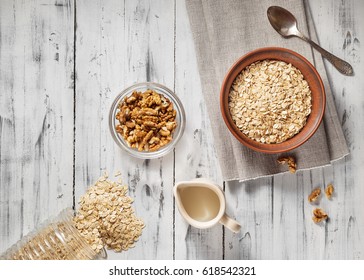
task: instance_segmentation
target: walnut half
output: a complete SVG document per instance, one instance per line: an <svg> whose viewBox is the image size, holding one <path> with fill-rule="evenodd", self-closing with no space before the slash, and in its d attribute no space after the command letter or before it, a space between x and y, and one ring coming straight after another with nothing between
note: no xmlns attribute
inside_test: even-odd
<svg viewBox="0 0 364 280"><path fill-rule="evenodd" d="M325 192L325 193L328 199L331 199L332 196L334 191L334 188L332 184L330 184L326 187Z"/></svg>
<svg viewBox="0 0 364 280"><path fill-rule="evenodd" d="M319 197L321 193L321 189L320 188L316 188L313 190L312 191L308 197L308 201L311 202L309 203L316 202Z"/></svg>
<svg viewBox="0 0 364 280"><path fill-rule="evenodd" d="M320 208L315 208L313 211L313 216L312 218L315 223L319 223L328 218L328 215Z"/></svg>
<svg viewBox="0 0 364 280"><path fill-rule="evenodd" d="M281 157L277 159L278 163L283 164L287 164L290 172L293 173L295 173L297 169L297 165L294 157L290 156L286 156L288 157Z"/></svg>

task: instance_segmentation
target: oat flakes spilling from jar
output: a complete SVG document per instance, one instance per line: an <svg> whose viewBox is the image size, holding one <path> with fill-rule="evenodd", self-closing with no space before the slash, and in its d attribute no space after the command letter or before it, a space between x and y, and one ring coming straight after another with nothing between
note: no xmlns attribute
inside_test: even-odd
<svg viewBox="0 0 364 280"><path fill-rule="evenodd" d="M264 60L253 63L245 68L235 79L229 94L229 109L233 120L240 131L250 138L261 143L271 144L284 142L298 133L303 128L306 123L307 118L311 112L311 91L307 82L300 71L295 67L282 61L270 60Z"/></svg>
<svg viewBox="0 0 364 280"><path fill-rule="evenodd" d="M85 195L80 198L80 208L75 216L73 216L73 211L69 209L62 211L57 218L50 221L37 231L30 233L0 256L0 259L27 260L77 260L101 258L105 257L102 250L104 246L117 252L134 247L141 234L144 227L143 221L135 216L133 208L131 206L133 199L127 196L127 186L123 185L121 181L115 182L108 179L107 172L94 185L89 188ZM119 177L120 173L114 175Z"/></svg>
<svg viewBox="0 0 364 280"><path fill-rule="evenodd" d="M177 126L176 117L176 110L175 110L172 102L166 97L152 90L147 90L144 92L140 92L134 91L131 96L125 97L123 101L118 106L119 110L115 118L121 123L116 126L116 131L123 137L130 147L137 149L140 151L148 151L153 152L168 144L172 139L173 132Z"/></svg>
<svg viewBox="0 0 364 280"><path fill-rule="evenodd" d="M94 259L99 257L102 258L102 254L99 255L96 251L91 250L89 245L85 241L77 232L72 221L73 213L69 208L60 213L58 217L51 220L41 228L28 234L10 248L2 255L0 255L0 260L81 260L85 260Z"/></svg>
<svg viewBox="0 0 364 280"><path fill-rule="evenodd" d="M143 221L135 216L134 210L131 206L133 199L127 195L128 188L120 182L115 182L108 179L107 172L97 182L87 190L86 194L81 197L80 202L80 208L74 219L76 226L80 233L97 253L101 251L104 246L117 252L134 247L142 232L142 229L145 227Z"/></svg>

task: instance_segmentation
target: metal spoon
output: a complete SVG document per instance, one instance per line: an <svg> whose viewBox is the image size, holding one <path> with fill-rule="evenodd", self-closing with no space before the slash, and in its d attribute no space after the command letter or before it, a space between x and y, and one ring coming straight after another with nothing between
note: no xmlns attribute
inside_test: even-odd
<svg viewBox="0 0 364 280"><path fill-rule="evenodd" d="M267 11L267 15L270 22L274 29L281 35L286 38L294 36L298 37L307 42L323 55L326 59L332 63L338 71L345 75L349 76L354 74L352 66L347 62L339 58L327 51L311 40L303 35L297 28L297 21L295 17L287 10L281 7L277 6L270 6Z"/></svg>

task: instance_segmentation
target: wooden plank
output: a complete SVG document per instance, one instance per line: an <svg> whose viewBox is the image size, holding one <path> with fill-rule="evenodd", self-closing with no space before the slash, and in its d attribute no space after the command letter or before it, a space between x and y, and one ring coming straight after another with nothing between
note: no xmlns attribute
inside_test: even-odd
<svg viewBox="0 0 364 280"><path fill-rule="evenodd" d="M176 59L175 63L176 71L176 81L175 90L182 101L186 110L187 124L184 135L176 149L176 166L175 178L176 182L189 180L200 177L208 178L223 186L221 174L213 144L212 137L212 130L203 98L199 79L194 46L187 13L184 1L176 1ZM223 236L222 226L218 225L208 230L199 230L188 225L183 219L175 205L175 259L221 259L223 256L222 244Z"/></svg>
<svg viewBox="0 0 364 280"><path fill-rule="evenodd" d="M227 188L227 199L233 201L238 196L237 205L235 212L239 220L243 220L243 231L238 241L236 237L225 235L225 258L280 259L362 259L364 243L359 234L364 228L361 205L364 198L360 177L360 170L363 165L363 156L361 136L364 128L356 121L363 118L363 96L358 93L363 91L363 85L357 75L353 77L346 77L340 74L327 62L328 75L332 85L338 111L350 149L351 155L345 160L337 162L332 166L314 170L299 172L295 175L290 174L274 176L270 183L268 178L243 184L236 183L233 189ZM358 1L351 0L343 2L309 1L321 45L338 56L348 60L353 66L356 73L361 73L363 69L363 63L360 58L360 45L359 40L363 35L363 20L361 16L364 6ZM326 210L330 217L329 221L321 225L314 224L311 219L314 206L308 203L307 197L312 189L316 187L324 188L329 183L333 183L337 192L331 202L324 197L320 201L319 206Z"/></svg>
<svg viewBox="0 0 364 280"><path fill-rule="evenodd" d="M273 247L272 237L266 234L273 230L272 213L272 179L268 178L264 178L247 182L242 184L236 181L233 181L226 184L226 199L230 208L231 215L240 223L242 227L240 232L236 234L226 231L225 240L225 250L224 254L226 259L270 259Z"/></svg>
<svg viewBox="0 0 364 280"><path fill-rule="evenodd" d="M87 187L99 177L102 170L107 169L112 173L119 169L129 187L130 195L135 199L134 206L137 214L145 221L146 225L141 238L133 249L119 254L109 252L109 258L128 259L171 259L173 254L173 213L172 196L173 174L173 153L156 160L139 160L131 157L119 149L113 141L109 132L108 115L112 101L121 90L137 82L152 81L161 83L173 89L174 75L174 23L173 2L169 1L138 2L134 1L103 1L77 1L77 34L76 57L77 80L76 115L76 195L77 199L85 192Z"/></svg>
<svg viewBox="0 0 364 280"><path fill-rule="evenodd" d="M324 1L309 1L312 10L316 11L313 16L320 43L324 47L336 55L348 61L354 68L355 76L347 77L340 74L331 64L326 62L326 66L335 98L338 114L341 119L346 139L350 149L350 154L344 162L334 163L332 170L324 170L324 176L326 183L332 181L338 193L331 203L327 205L327 209L331 212L332 218L325 232L325 249L322 258L339 259L364 259L364 241L358 234L364 230L364 219L362 215L362 202L364 198L364 193L362 185L362 169L364 162L364 156L362 136L364 132L364 128L358 121L364 119L363 110L364 98L362 94L364 87L360 77L364 70L363 52L360 45L360 40L364 35L364 20L362 16L364 9L363 1L352 0L344 2L336 1L328 3Z"/></svg>
<svg viewBox="0 0 364 280"><path fill-rule="evenodd" d="M364 70L360 40L364 35L363 3L359 0L339 1L309 1L321 45L353 64L356 75L352 77L341 76L330 64L326 64L339 114L351 152L348 158L329 167L308 172L275 176L241 184L237 182L226 183L227 212L242 224L242 232L234 235L220 226L207 230L199 230L189 227L182 219L173 202L172 185L176 181L207 177L223 185L213 144L210 124L202 97L192 38L183 1L85 1L57 1L44 0L30 2L0 1L0 253L45 219L73 203L73 136L74 98L73 70L74 8L77 12L76 51L76 128L75 165L76 201L106 168L111 173L120 169L135 201L136 214L145 220L147 225L140 240L132 250L119 254L109 253L110 258L121 259L363 259L364 242L359 233L364 230L361 202L364 198L361 176L364 156L362 138L364 128L358 120L363 120L363 85L359 76ZM185 134L173 153L159 160L144 161L132 158L118 149L109 135L108 110L115 95L130 84L147 80L159 82L175 90L184 103L187 115L187 125ZM335 185L336 193L332 201L322 198L319 205L329 213L330 221L320 227L311 221L312 206L307 201L307 195L316 186L325 187L329 182Z"/></svg>
<svg viewBox="0 0 364 280"><path fill-rule="evenodd" d="M48 217L56 214L65 207L72 207L73 197L73 82L73 1L0 1L0 8L0 253L6 249Z"/></svg>

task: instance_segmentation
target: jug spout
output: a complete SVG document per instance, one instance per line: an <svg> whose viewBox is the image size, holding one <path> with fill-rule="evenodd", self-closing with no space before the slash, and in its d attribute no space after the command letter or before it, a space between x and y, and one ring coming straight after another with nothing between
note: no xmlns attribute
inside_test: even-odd
<svg viewBox="0 0 364 280"><path fill-rule="evenodd" d="M181 192L184 191L182 190L191 186L190 182L186 181L182 181L175 184L173 191L176 201L178 207L182 215L183 215L182 212L185 212L184 206L182 201L181 200Z"/></svg>

